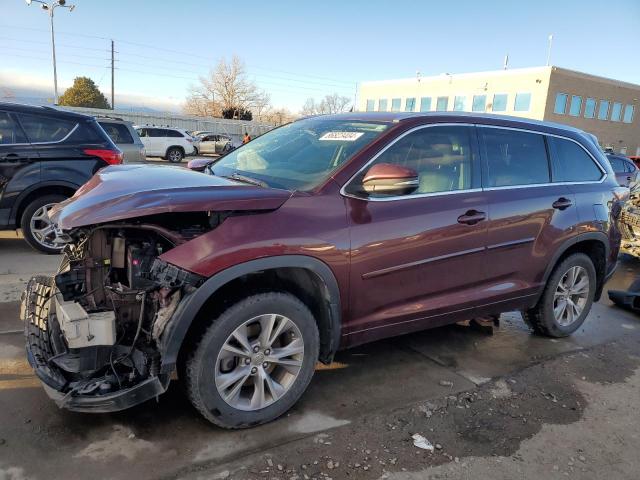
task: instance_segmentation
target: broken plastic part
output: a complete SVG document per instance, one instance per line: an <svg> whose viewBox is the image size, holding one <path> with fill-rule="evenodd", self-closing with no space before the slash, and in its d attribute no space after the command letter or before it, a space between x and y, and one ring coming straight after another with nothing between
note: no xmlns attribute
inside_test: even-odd
<svg viewBox="0 0 640 480"><path fill-rule="evenodd" d="M431 452L435 451L434 450L434 446L423 436L417 433L413 435L412 435L414 446L421 449L427 450Z"/></svg>

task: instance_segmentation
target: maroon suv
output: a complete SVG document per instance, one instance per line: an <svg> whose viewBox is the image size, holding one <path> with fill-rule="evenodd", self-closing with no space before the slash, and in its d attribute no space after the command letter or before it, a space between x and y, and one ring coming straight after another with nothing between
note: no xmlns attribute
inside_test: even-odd
<svg viewBox="0 0 640 480"><path fill-rule="evenodd" d="M566 336L580 327L615 265L621 239L615 222L627 190L618 186L611 167L591 137L579 130L552 124L498 116L453 114L353 114L307 118L274 130L206 166L206 175L177 167L123 165L105 168L51 214L60 237L68 242L58 275L31 279L23 298L28 358L47 391L61 407L83 412L104 412L124 409L164 393L175 370L184 382L193 405L211 422L227 428L248 427L272 420L290 409L310 383L317 360L328 364L339 349L475 317L519 310L535 332L554 337Z"/></svg>

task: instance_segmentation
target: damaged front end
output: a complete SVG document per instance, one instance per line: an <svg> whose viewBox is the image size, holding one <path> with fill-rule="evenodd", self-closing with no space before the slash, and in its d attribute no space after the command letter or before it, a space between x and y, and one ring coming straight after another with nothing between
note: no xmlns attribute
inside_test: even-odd
<svg viewBox="0 0 640 480"><path fill-rule="evenodd" d="M620 218L619 225L622 236L621 247L621 253L625 253L640 258L640 192L637 186L632 190L629 198L623 206Z"/></svg>
<svg viewBox="0 0 640 480"><path fill-rule="evenodd" d="M155 224L135 223L115 223L77 229L67 232L72 242L67 245L63 262L57 274L52 277L40 276L32 278L23 294L21 313L25 326L28 359L49 395L61 407L77 411L105 412L122 410L160 395L167 389L170 374L161 372L161 337L182 299L197 288L204 281L203 277L169 264L158 258L164 252L212 227L212 222L220 220L209 217L207 225L190 227L178 232Z"/></svg>

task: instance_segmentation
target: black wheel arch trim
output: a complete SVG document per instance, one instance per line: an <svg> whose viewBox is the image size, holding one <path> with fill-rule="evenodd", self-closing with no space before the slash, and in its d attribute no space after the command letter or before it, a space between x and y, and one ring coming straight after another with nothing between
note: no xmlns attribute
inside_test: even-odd
<svg viewBox="0 0 640 480"><path fill-rule="evenodd" d="M553 270L556 266L560 258L573 246L584 241L594 240L599 241L602 243L605 250L605 262L607 265L610 251L609 238L604 232L588 232L577 235L566 241L557 249L547 267L544 274L542 286L538 295L536 302L538 301ZM597 288L594 301L599 301L605 281L604 277ZM605 278L607 273L607 269L605 266Z"/></svg>
<svg viewBox="0 0 640 480"><path fill-rule="evenodd" d="M253 260L230 267L214 275L207 280L196 290L183 298L161 338L160 349L162 360L161 373L171 373L175 368L180 350L194 319L209 298L218 290L229 282L245 275L271 269L282 268L302 268L310 271L319 277L327 289L329 297L326 301L330 316L330 340L327 350L321 354L320 360L327 363L331 361L340 344L341 332L341 307L340 292L336 278L331 269L323 262L313 257L302 255L283 255Z"/></svg>
<svg viewBox="0 0 640 480"><path fill-rule="evenodd" d="M37 183L22 191L13 204L9 218L9 225L16 224L19 220L17 217L18 211L24 206L23 203L31 194L39 190L44 190L43 195L51 194L53 192L47 192L46 189L52 187L58 187L67 188L75 192L81 186L74 183L60 180L56 180L52 181L46 181Z"/></svg>

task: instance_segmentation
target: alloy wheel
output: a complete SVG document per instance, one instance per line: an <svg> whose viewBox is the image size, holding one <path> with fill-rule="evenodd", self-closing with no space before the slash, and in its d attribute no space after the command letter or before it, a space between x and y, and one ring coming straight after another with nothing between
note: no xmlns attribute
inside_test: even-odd
<svg viewBox="0 0 640 480"><path fill-rule="evenodd" d="M171 150L173 151L169 152L169 160L172 162L177 162L181 161L182 157L181 153L177 150Z"/></svg>
<svg viewBox="0 0 640 480"><path fill-rule="evenodd" d="M554 314L555 318L559 325L566 327L574 323L581 315L588 300L590 291L590 285L589 276L587 270L580 266L573 266L562 276L556 288L553 305Z"/></svg>
<svg viewBox="0 0 640 480"><path fill-rule="evenodd" d="M278 400L289 391L301 370L304 356L304 341L298 326L290 319L280 314L265 314L253 318L240 325L227 339L218 355L215 366L215 382L218 392L227 404L239 410L254 411L267 407Z"/></svg>
<svg viewBox="0 0 640 480"><path fill-rule="evenodd" d="M35 211L30 220L30 228L33 238L41 245L47 248L61 250L65 244L56 242L57 236L55 226L51 221L49 217L49 212L56 203L52 203L44 205Z"/></svg>

